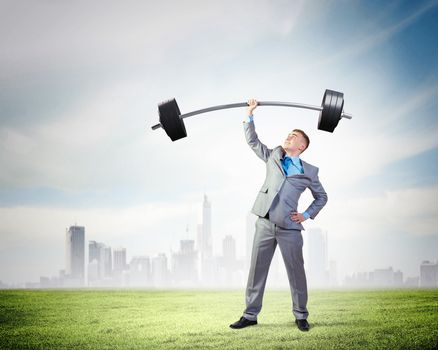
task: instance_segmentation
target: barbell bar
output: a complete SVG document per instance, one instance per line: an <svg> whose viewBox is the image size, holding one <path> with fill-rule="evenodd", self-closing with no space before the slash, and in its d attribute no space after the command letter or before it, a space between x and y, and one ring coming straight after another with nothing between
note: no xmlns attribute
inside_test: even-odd
<svg viewBox="0 0 438 350"><path fill-rule="evenodd" d="M344 112L343 109L344 102L343 93L327 89L324 94L322 101L321 106L310 105L306 104L289 102L267 101L262 101L258 102L258 106L279 106L315 110L320 112L318 122L318 129L331 132L336 128L341 118L352 119L352 115ZM183 119L192 116L213 111L225 109L244 107L249 106L246 102L221 105L206 108L183 114L181 114L175 98L159 103L158 108L160 123L152 126L152 130L163 128L172 141L178 140L187 136L185 125Z"/></svg>

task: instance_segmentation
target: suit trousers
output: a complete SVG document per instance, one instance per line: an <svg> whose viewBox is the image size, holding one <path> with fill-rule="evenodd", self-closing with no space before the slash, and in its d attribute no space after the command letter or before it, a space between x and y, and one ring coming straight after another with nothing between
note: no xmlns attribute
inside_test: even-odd
<svg viewBox="0 0 438 350"><path fill-rule="evenodd" d="M257 316L261 310L264 291L269 269L277 244L278 243L286 267L292 298L292 311L296 319L307 319L308 315L308 311L306 307L308 298L307 287L302 250L303 244L303 238L300 230L283 229L270 221L266 218L259 217L256 221L250 268L246 290L246 307L243 316L249 320L257 320Z"/></svg>

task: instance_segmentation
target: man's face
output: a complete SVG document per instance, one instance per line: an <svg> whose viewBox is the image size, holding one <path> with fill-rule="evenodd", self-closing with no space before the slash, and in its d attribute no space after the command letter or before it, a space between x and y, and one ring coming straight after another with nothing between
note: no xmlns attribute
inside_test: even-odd
<svg viewBox="0 0 438 350"><path fill-rule="evenodd" d="M292 152L294 152L299 151L300 153L304 151L306 147L306 142L304 138L301 134L301 133L295 131L291 131L287 136L284 142L283 148L287 151Z"/></svg>

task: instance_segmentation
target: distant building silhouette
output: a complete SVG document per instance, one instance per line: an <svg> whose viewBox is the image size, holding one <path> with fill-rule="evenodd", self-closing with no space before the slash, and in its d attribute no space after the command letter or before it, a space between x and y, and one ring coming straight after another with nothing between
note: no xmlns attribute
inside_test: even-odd
<svg viewBox="0 0 438 350"><path fill-rule="evenodd" d="M369 285L373 287L398 287L402 286L403 282L403 275L401 271L394 271L392 267L380 269L376 269L369 273Z"/></svg>
<svg viewBox="0 0 438 350"><path fill-rule="evenodd" d="M212 256L213 249L212 248L212 213L211 204L208 200L207 195L204 195L203 207L202 212L201 238L200 245L200 249L201 259L208 258Z"/></svg>
<svg viewBox="0 0 438 350"><path fill-rule="evenodd" d="M152 285L155 287L164 287L168 286L169 282L169 274L167 258L165 254L161 253L152 259Z"/></svg>
<svg viewBox="0 0 438 350"><path fill-rule="evenodd" d="M225 273L225 282L231 285L234 281L234 273L237 268L236 245L236 241L230 234L224 237L222 243L223 257L222 261L222 265L224 269Z"/></svg>
<svg viewBox="0 0 438 350"><path fill-rule="evenodd" d="M401 287L405 286L403 282L403 274L400 270L394 271L392 267L387 267L389 268L376 269L370 272L355 273L351 276L347 276L345 279L345 286L350 287L379 288L388 288Z"/></svg>
<svg viewBox="0 0 438 350"><path fill-rule="evenodd" d="M425 288L436 287L438 286L438 260L435 264L427 260L422 262L420 266L420 286Z"/></svg>
<svg viewBox="0 0 438 350"><path fill-rule="evenodd" d="M212 284L214 280L214 269L212 237L212 211L211 204L208 200L207 195L204 195L204 199L202 209L202 225L200 226L201 232L201 238L199 246L200 246L200 252L199 250L201 265L201 280L208 284Z"/></svg>
<svg viewBox="0 0 438 350"><path fill-rule="evenodd" d="M236 259L236 242L234 238L230 235L226 235L228 236L225 236L222 243L223 243L223 250L224 264L233 268L235 267Z"/></svg>
<svg viewBox="0 0 438 350"><path fill-rule="evenodd" d="M91 286L95 284L95 282L100 280L100 275L99 262L97 259L93 259L92 261L88 263L87 267L88 273L88 285Z"/></svg>
<svg viewBox="0 0 438 350"><path fill-rule="evenodd" d="M84 281L85 273L85 228L81 226L70 226L66 231L66 265L65 272L66 276L71 282L71 284L77 284L82 285Z"/></svg>
<svg viewBox="0 0 438 350"><path fill-rule="evenodd" d="M309 287L323 287L328 285L328 271L327 267L328 263L327 252L327 235L319 228L309 228L306 234L308 238L307 242L308 246L308 262L306 265L306 271Z"/></svg>
<svg viewBox="0 0 438 350"><path fill-rule="evenodd" d="M198 278L197 279L196 261L197 253L194 249L194 240L180 240L180 251L172 254L172 271L173 279L177 286L187 286L192 285L197 282Z"/></svg>
<svg viewBox="0 0 438 350"><path fill-rule="evenodd" d="M120 275L121 273L127 269L126 256L126 248L120 248L122 247L118 248L113 249L113 270L116 275Z"/></svg>
<svg viewBox="0 0 438 350"><path fill-rule="evenodd" d="M88 250L89 254L88 265L88 283L92 283L95 281L100 280L103 276L101 275L103 260L103 254L102 250L105 245L101 243L94 241L89 241Z"/></svg>
<svg viewBox="0 0 438 350"><path fill-rule="evenodd" d="M147 287L151 286L151 265L149 256L136 256L131 259L129 266L129 285L133 287Z"/></svg>
<svg viewBox="0 0 438 350"><path fill-rule="evenodd" d="M101 266L100 264L101 269L100 274L101 278L111 278L112 276L112 248L108 246L103 245L101 249Z"/></svg>
<svg viewBox="0 0 438 350"><path fill-rule="evenodd" d="M414 288L418 288L419 286L419 278L418 276L416 277L407 277L405 282L404 285L405 287Z"/></svg>

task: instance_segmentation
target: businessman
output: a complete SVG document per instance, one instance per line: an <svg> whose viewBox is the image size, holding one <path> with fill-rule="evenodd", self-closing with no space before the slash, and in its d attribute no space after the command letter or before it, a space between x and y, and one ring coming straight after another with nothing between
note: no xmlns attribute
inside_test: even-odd
<svg viewBox="0 0 438 350"><path fill-rule="evenodd" d="M318 178L318 168L301 160L300 156L309 146L309 139L303 130L296 129L289 133L285 140L283 145L270 149L259 140L255 130L253 112L257 105L257 100L252 99L248 100L247 118L244 124L244 130L247 143L257 156L266 163L266 178L258 194L251 212L258 216L255 226L255 230L250 267L246 291L246 307L241 318L229 327L238 329L257 324L257 317L261 310L264 291L269 268L275 250L278 243L286 267L292 298L292 311L295 317L295 322L301 331L309 331L307 303L308 295L302 250L303 242L301 231L304 229L301 223L309 218L314 219L327 202L328 197ZM297 211L299 197L308 187L315 199L302 214Z"/></svg>

